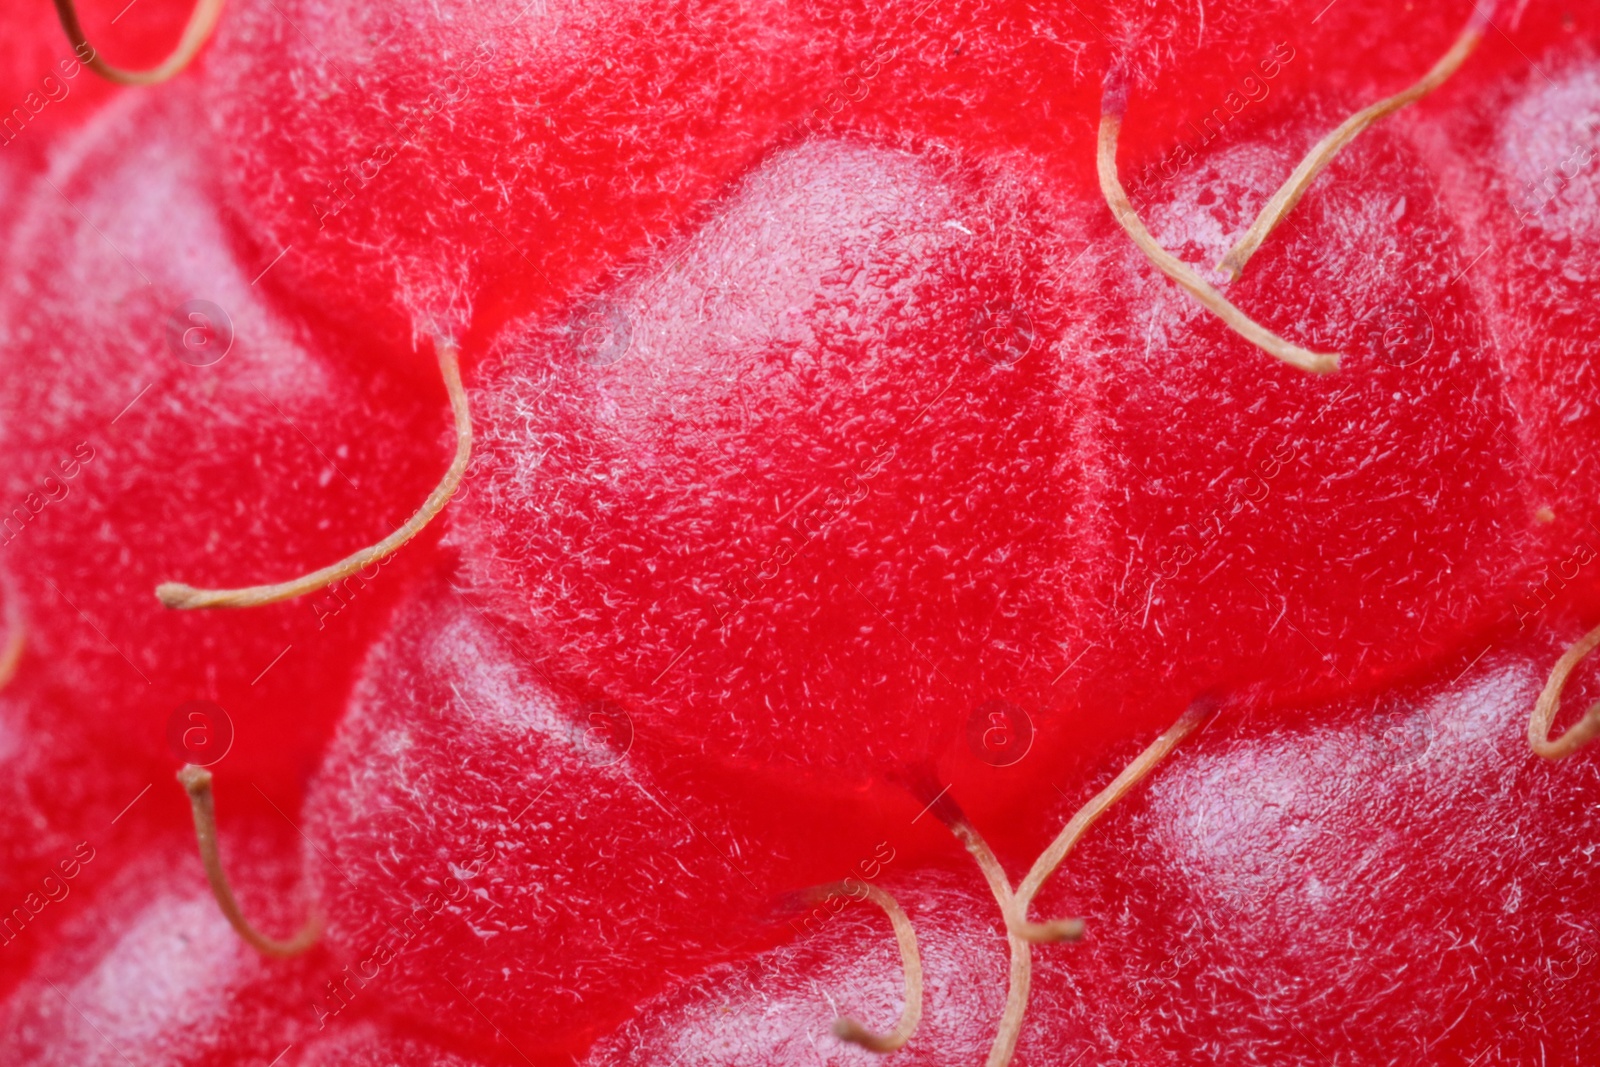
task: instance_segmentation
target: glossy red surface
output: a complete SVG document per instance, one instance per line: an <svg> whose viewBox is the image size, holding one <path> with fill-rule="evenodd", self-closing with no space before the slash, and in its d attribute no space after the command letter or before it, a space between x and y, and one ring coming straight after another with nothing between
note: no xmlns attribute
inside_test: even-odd
<svg viewBox="0 0 1600 1067"><path fill-rule="evenodd" d="M1485 43L1442 91L1362 135L1332 164L1227 295L1285 338L1345 353L1342 370L1321 380L1269 361L1160 276L1113 222L1094 180L1095 131L1108 75L1130 95L1118 169L1156 239L1199 269L1217 261L1308 147L1349 112L1417 78L1466 23L1472 3L973 3L881 9L823 0L773 6L441 2L405 10L322 0L235 0L194 69L155 89L116 89L60 67L70 50L40 0L0 14L0 89L16 127L0 144L1 595L22 621L24 658L0 697L0 1061L11 1064L769 1065L874 1060L829 1035L840 1013L887 1028L901 1004L900 970L884 916L860 905L818 917L806 888L854 876L896 893L917 925L928 973L922 1027L892 1063L982 1063L999 1022L1008 959L997 907L940 816L964 810L1016 878L1084 800L1197 698L1223 711L1088 835L1035 904L1032 916L1085 915L1086 941L1038 948L1016 1064L1583 1064L1600 1002L1595 752L1548 764L1527 750L1527 716L1552 661L1600 617L1594 253L1600 249L1600 30L1587 10L1543 0L1484 4ZM448 413L431 352L436 332L460 341L477 442L472 466L444 517L390 561L329 593L249 611L169 612L152 595L158 581L231 585L291 578L377 540L410 515L449 461ZM194 699L233 740L214 768L224 863L249 918L277 935L313 911L327 922L320 945L293 961L262 959L235 936L211 901L173 774ZM152 63L178 35L185 3L85 4L85 25L114 63ZM1600 693L1588 663L1570 684L1558 731Z"/></svg>
<svg viewBox="0 0 1600 1067"><path fill-rule="evenodd" d="M1088 836L1041 895L1033 916L1084 915L1089 929L1084 942L1034 948L1033 995L1015 1064L1324 1063L1334 1058L1364 1063L1582 1063L1595 1018L1592 1002L1600 951L1592 902L1600 891L1600 859L1592 845L1596 763L1550 765L1528 753L1519 712L1532 700L1557 641L1539 640L1496 650L1454 681L1397 689L1380 698L1303 708L1305 722L1288 726L1233 711L1221 715ZM828 1030L841 1012L887 1029L902 1000L899 962L887 921L869 905L854 905L784 946L717 969L652 1005L590 1053L587 1064L779 1064L876 1062L874 1054L837 1047ZM982 1063L1001 1013L1007 954L997 907L974 870L955 865L884 878L916 922L930 989L922 1028L896 1059L909 1064ZM1134 752L1130 745L1037 813L1040 823L1058 826ZM1032 857L1020 854L1009 864L1015 878Z"/></svg>

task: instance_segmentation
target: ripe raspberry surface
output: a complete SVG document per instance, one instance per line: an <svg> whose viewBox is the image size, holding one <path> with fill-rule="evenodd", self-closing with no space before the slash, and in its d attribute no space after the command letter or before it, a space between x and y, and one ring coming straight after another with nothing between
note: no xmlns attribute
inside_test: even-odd
<svg viewBox="0 0 1600 1067"><path fill-rule="evenodd" d="M830 1034L839 1015L888 1028L906 989L884 913L846 901L863 881L899 897L920 936L926 982L922 1021L895 1063L976 1063L990 1055L1008 985L1003 913L943 821L966 815L1015 878L1091 794L1195 701L1223 711L1092 829L1027 917L1086 916L1084 942L1037 946L1015 1063L1580 1063L1596 1020L1594 752L1548 763L1528 753L1527 716L1552 661L1598 621L1594 361L1596 27L1590 13L1543 0L1415 5L1287 0L1251 5L1010 1L875 9L850 3L440 3L405 13L326 0L236 0L193 69L153 90L114 90L77 71L43 4L0 14L0 89L12 110L0 154L0 300L4 646L24 649L1 699L0 1060L22 1064L781 1064L875 1060ZM1476 12L1489 26L1480 49L1444 88L1346 147L1226 294L1269 329L1345 355L1339 374L1316 380L1271 362L1168 283L1111 220L1095 174L1102 94L1128 97L1116 168L1159 243L1207 271L1307 149L1347 114L1417 79ZM317 596L246 612L168 612L151 594L162 580L225 586L293 578L383 538L433 489L453 444L432 350L441 335L460 344L478 448L450 509L400 554ZM168 727L192 698L216 703L237 736L213 771L222 864L249 921L273 938L320 918L322 940L296 959L264 959L237 938L206 889ZM85 2L89 35L114 63L150 65L172 46L188 5L146 0L130 8ZM1557 733L1600 693L1587 660L1569 682ZM984 746L1027 725L1021 754Z"/></svg>

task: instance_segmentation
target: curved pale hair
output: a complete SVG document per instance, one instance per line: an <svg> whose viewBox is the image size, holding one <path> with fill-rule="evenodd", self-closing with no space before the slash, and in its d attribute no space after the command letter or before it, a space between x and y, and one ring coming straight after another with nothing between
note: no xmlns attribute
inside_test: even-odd
<svg viewBox="0 0 1600 1067"><path fill-rule="evenodd" d="M89 68L108 80L121 85L153 85L165 82L183 71L192 61L213 33L220 18L225 0L198 0L178 43L170 54L157 66L144 70L130 70L109 64L90 43L78 17L74 0L54 0L61 23L79 58Z"/></svg>

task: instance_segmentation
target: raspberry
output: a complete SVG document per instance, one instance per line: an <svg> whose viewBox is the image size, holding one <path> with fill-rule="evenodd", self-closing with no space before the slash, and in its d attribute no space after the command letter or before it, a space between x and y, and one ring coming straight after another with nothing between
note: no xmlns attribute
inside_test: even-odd
<svg viewBox="0 0 1600 1067"><path fill-rule="evenodd" d="M1395 690L1381 698L1305 708L1295 725L1223 714L1088 835L1041 897L1042 911L1090 916L1082 944L1035 948L1030 1006L1014 1063L1120 1062L1255 1063L1311 1062L1335 1051L1376 1061L1425 1050L1440 1062L1521 1061L1545 1048L1547 1062L1580 1063L1597 980L1594 923L1584 904L1600 887L1600 864L1569 846L1586 835L1586 812L1600 778L1592 761L1548 766L1528 755L1518 720L1537 687L1550 640L1508 646L1457 679ZM840 1012L889 1024L902 1004L900 968L886 921L867 904L807 924L789 943L715 970L650 1004L634 1022L597 1044L585 1064L798 1064L825 1050L831 1062L869 1059L829 1044L828 1030ZM969 875L925 872L912 881L885 880L915 921L929 979L923 1024L898 1058L907 1064L980 1062L993 1038L1005 981L1005 939L991 902ZM1068 791L1045 818L1059 822L1130 753L1120 754Z"/></svg>
<svg viewBox="0 0 1600 1067"><path fill-rule="evenodd" d="M1012 235L1026 189L978 191L979 174L941 173L936 163L843 142L816 141L773 159L732 196L720 218L682 247L667 268L594 298L548 328L509 333L480 411L486 443L483 474L451 520L475 589L552 650L551 673L621 701L647 730L664 730L726 758L797 763L886 776L930 762L978 705L1042 693L1077 637L1069 611L1074 549L1097 534L1078 521L1089 476L1065 414L1086 398L1065 392L1044 352L1050 326L1021 274L1042 252Z"/></svg>
<svg viewBox="0 0 1600 1067"><path fill-rule="evenodd" d="M773 899L846 872L860 857L913 855L928 837L943 843L932 820L913 825L917 807L898 797L814 787L763 791L759 805L748 805L753 776L722 773L694 753L645 735L618 705L576 697L547 683L510 631L442 580L405 609L367 664L354 701L308 801L308 864L328 920L327 943L334 952L378 973L376 996L418 1012L465 999L484 1014L451 1010L451 1026L487 1045L500 1035L517 1046L577 1050L626 1016L639 999L774 934ZM324 1000L318 1010L337 1017L341 1004Z"/></svg>
<svg viewBox="0 0 1600 1067"><path fill-rule="evenodd" d="M301 571L360 546L425 495L437 461L438 408L413 387L367 373L358 380L323 362L319 344L296 319L261 301L207 204L209 196L191 98L133 96L120 99L71 143L71 153L51 178L35 183L14 250L24 265L7 280L6 340L30 352L30 374L11 379L0 398L7 455L5 553L21 594L27 644L21 671L71 663L55 682L101 713L102 745L131 759L170 765L165 724L181 703L198 697L222 704L238 733L233 765L269 788L303 778L345 694L338 679L359 653L364 634L404 583L405 561L318 598L244 614L199 618L166 611L152 594L163 579L266 578ZM198 298L221 310L207 350L191 351L182 309ZM304 676L319 678L321 693L306 693Z"/></svg>
<svg viewBox="0 0 1600 1067"><path fill-rule="evenodd" d="M1577 1063L1594 1014L1590 847L1596 695L1591 361L1592 19L1528 0L1396 13L1368 0L1206 8L1163 1L917 6L438 5L406 16L324 0L239 0L206 47L213 2L106 11L59 2L64 45L25 12L3 15L13 109L0 165L0 337L20 368L1 383L0 736L9 824L0 830L5 1063L773 1063L892 1056L907 1063L1237 1062L1431 1060ZM118 81L157 83L139 93L65 84L58 49Z"/></svg>

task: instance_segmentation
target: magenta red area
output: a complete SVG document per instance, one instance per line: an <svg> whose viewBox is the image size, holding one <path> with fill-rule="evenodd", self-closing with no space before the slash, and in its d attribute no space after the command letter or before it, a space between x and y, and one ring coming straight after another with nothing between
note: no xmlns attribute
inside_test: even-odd
<svg viewBox="0 0 1600 1067"><path fill-rule="evenodd" d="M811 892L847 878L892 892L917 926L927 982L921 1027L886 1063L981 1063L999 1026L1009 963L1000 910L944 820L964 812L1016 880L1077 808L1197 700L1219 714L1093 829L1036 901L1032 917L1084 916L1084 942L1038 947L1016 1064L1582 1063L1600 989L1595 753L1540 761L1524 736L1550 664L1600 618L1600 275L1600 31L1589 12L1542 0L1479 3L1484 43L1442 90L1364 133L1334 161L1226 296L1274 333L1344 359L1320 378L1271 361L1159 274L1114 221L1094 177L1103 86L1127 92L1118 172L1159 244L1208 272L1311 145L1353 111L1414 81L1449 47L1474 5L1273 0L1247 5L1101 0L865 6L846 0L355 5L338 0L234 0L193 69L154 89L103 84L39 0L0 13L0 455L0 593L25 642L16 675L0 692L0 1059L15 1064L791 1065L873 1060L830 1035L837 1016L892 1026L904 989L887 919L851 894ZM247 611L172 612L153 596L163 580L225 587L291 579L383 538L430 493L455 444L432 344L458 341L476 436L473 464L445 514L399 553L313 596ZM238 940L211 899L174 771L199 758L214 772L224 861L245 914L274 936L318 913L326 932L306 956L269 961ZM182 30L187 2L82 5L93 47L121 67L158 61ZM1600 694L1586 664L1567 687L1558 732Z"/></svg>

